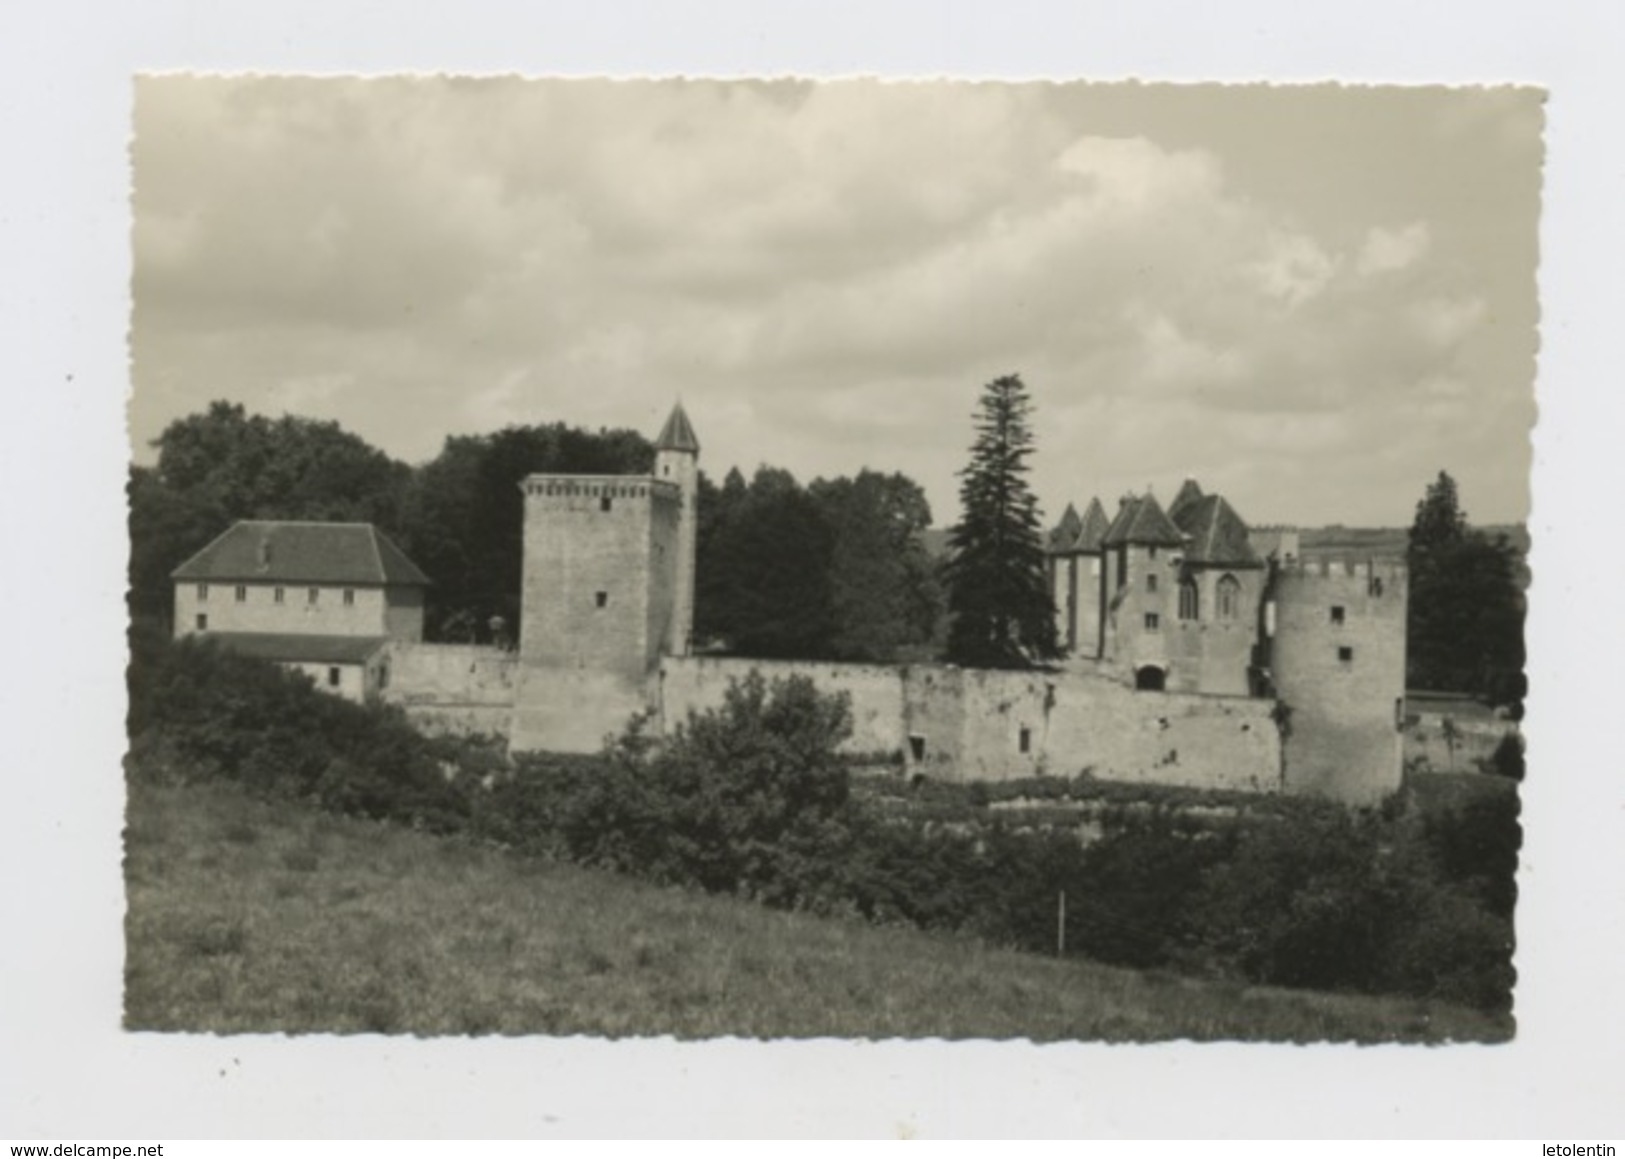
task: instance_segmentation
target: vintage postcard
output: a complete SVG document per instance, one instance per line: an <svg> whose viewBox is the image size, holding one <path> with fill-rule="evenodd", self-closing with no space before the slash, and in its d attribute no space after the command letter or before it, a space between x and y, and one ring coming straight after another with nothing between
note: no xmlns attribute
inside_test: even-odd
<svg viewBox="0 0 1625 1159"><path fill-rule="evenodd" d="M1543 95L1530 87L141 75L132 135L131 679L124 1024L130 1031L457 1036L1492 1043L1512 1036Z"/></svg>

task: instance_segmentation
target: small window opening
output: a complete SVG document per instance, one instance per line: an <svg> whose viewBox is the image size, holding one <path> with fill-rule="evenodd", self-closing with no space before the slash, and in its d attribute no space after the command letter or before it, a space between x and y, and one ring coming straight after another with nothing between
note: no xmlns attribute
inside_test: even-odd
<svg viewBox="0 0 1625 1159"><path fill-rule="evenodd" d="M1019 731L1018 740L1018 749L1020 753L1025 754L1030 753L1031 743L1031 730L1026 726L1022 726Z"/></svg>
<svg viewBox="0 0 1625 1159"><path fill-rule="evenodd" d="M319 597L319 588L312 587L307 590L307 603L310 605L317 605Z"/></svg>
<svg viewBox="0 0 1625 1159"><path fill-rule="evenodd" d="M201 632L207 630L208 626L208 618L206 614L198 614L196 617L196 630Z"/></svg>
<svg viewBox="0 0 1625 1159"><path fill-rule="evenodd" d="M354 589L343 589L343 602L344 606L353 606L355 601L355 593Z"/></svg>
<svg viewBox="0 0 1625 1159"><path fill-rule="evenodd" d="M196 594L198 602L207 602L209 594L209 585L206 583L201 583L197 585Z"/></svg>
<svg viewBox="0 0 1625 1159"><path fill-rule="evenodd" d="M274 603L278 605L283 605L285 598L285 588L279 586L274 589Z"/></svg>
<svg viewBox="0 0 1625 1159"><path fill-rule="evenodd" d="M1334 606L1330 607L1330 621L1334 624L1341 625L1345 623L1346 617L1346 611L1344 606Z"/></svg>
<svg viewBox="0 0 1625 1159"><path fill-rule="evenodd" d="M390 672L389 665L385 664L380 666L378 673L379 686L380 690L389 688Z"/></svg>
<svg viewBox="0 0 1625 1159"><path fill-rule="evenodd" d="M1148 545L1148 558L1154 560L1157 558L1157 553L1158 549L1156 545Z"/></svg>
<svg viewBox="0 0 1625 1159"><path fill-rule="evenodd" d="M1368 594L1373 597L1381 597L1383 594L1383 581L1381 577L1373 575L1370 579L1368 587Z"/></svg>
<svg viewBox="0 0 1625 1159"><path fill-rule="evenodd" d="M1338 649L1338 660L1343 663L1348 663L1352 662L1354 654L1353 648L1348 646L1340 646Z"/></svg>
<svg viewBox="0 0 1625 1159"><path fill-rule="evenodd" d="M607 601L608 595L607 591L597 591L595 594L595 604L597 608L603 608L607 607Z"/></svg>
<svg viewBox="0 0 1625 1159"><path fill-rule="evenodd" d="M247 594L247 589L245 585L237 585L235 588L235 602L240 603L246 602Z"/></svg>
<svg viewBox="0 0 1625 1159"><path fill-rule="evenodd" d="M330 666L328 670L328 683L330 687L338 687L341 682L341 669L337 666Z"/></svg>
<svg viewBox="0 0 1625 1159"><path fill-rule="evenodd" d="M1157 613L1146 613L1144 616L1144 622L1145 630L1149 632L1156 632L1160 630L1160 615Z"/></svg>
<svg viewBox="0 0 1625 1159"><path fill-rule="evenodd" d="M612 511L613 505L613 498L608 495L603 495L600 500L600 508L602 512L608 512Z"/></svg>
<svg viewBox="0 0 1625 1159"><path fill-rule="evenodd" d="M916 762L924 761L925 755L926 738L922 735L910 733L909 742L912 759Z"/></svg>
<svg viewBox="0 0 1625 1159"><path fill-rule="evenodd" d="M1157 591L1158 585L1158 576L1153 573L1148 573L1146 577L1148 591L1153 592Z"/></svg>

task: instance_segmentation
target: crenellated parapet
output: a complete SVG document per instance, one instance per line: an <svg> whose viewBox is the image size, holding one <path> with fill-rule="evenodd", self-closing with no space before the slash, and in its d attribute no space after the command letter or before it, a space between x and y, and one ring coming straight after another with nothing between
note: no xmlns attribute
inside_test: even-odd
<svg viewBox="0 0 1625 1159"><path fill-rule="evenodd" d="M677 484L654 478L617 475L598 476L533 474L521 481L520 488L528 499L649 499L659 502L681 504L683 492Z"/></svg>

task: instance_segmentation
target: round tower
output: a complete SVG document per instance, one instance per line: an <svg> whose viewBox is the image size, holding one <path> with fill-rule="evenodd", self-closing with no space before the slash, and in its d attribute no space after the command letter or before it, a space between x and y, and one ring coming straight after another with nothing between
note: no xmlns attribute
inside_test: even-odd
<svg viewBox="0 0 1625 1159"><path fill-rule="evenodd" d="M656 441L655 479L677 485L681 494L675 558L672 562L673 611L665 651L671 656L687 656L691 651L694 619L697 509L697 461L700 447L692 426L679 400L674 407Z"/></svg>

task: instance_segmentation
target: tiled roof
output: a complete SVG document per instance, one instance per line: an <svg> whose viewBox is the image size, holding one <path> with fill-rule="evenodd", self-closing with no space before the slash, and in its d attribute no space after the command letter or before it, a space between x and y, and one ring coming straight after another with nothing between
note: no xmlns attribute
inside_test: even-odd
<svg viewBox="0 0 1625 1159"><path fill-rule="evenodd" d="M1163 511L1154 496L1149 493L1143 496L1127 496L1103 537L1103 545L1109 547L1127 544L1165 546L1181 546L1184 542L1184 536Z"/></svg>
<svg viewBox="0 0 1625 1159"><path fill-rule="evenodd" d="M1261 561L1251 545L1246 524L1223 497L1215 494L1202 497L1181 507L1175 523L1190 537L1184 557L1187 563L1217 565L1257 567Z"/></svg>
<svg viewBox="0 0 1625 1159"><path fill-rule="evenodd" d="M1077 538L1075 550L1087 552L1100 552L1110 522L1098 497L1093 497L1086 509L1082 521L1082 529Z"/></svg>
<svg viewBox="0 0 1625 1159"><path fill-rule="evenodd" d="M1075 507L1069 503L1058 526L1049 533L1049 551L1054 554L1099 553L1109 523L1098 498L1092 498L1083 516L1078 516Z"/></svg>
<svg viewBox="0 0 1625 1159"><path fill-rule="evenodd" d="M430 580L401 550L371 524L241 520L171 573L176 581L253 581L297 583L428 585Z"/></svg>
<svg viewBox="0 0 1625 1159"><path fill-rule="evenodd" d="M1061 554L1072 550L1079 534L1083 528L1083 523L1074 506L1069 502L1058 524L1049 534L1049 550L1053 553Z"/></svg>
<svg viewBox="0 0 1625 1159"><path fill-rule="evenodd" d="M698 454L700 447L692 426L680 402L677 402L655 442L656 450L675 450Z"/></svg>
<svg viewBox="0 0 1625 1159"><path fill-rule="evenodd" d="M1187 478L1166 511L1168 515L1177 525L1183 526L1180 517L1181 512L1191 504L1200 501L1204 496L1199 484L1192 478Z"/></svg>
<svg viewBox="0 0 1625 1159"><path fill-rule="evenodd" d="M387 637L268 633L238 633L208 633L204 638L215 641L222 647L237 653L273 661L337 664L347 663L356 664L364 663L389 641Z"/></svg>

